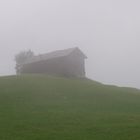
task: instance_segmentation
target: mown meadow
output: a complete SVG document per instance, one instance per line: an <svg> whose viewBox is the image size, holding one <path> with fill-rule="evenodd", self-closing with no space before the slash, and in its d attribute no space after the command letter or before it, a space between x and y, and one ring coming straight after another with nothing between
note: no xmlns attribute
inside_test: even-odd
<svg viewBox="0 0 140 140"><path fill-rule="evenodd" d="M140 140L140 90L135 89L131 88L126 88L114 86L104 85L100 83L87 79L62 78L43 75L23 75L21 76L14 76L0 77L0 140Z"/></svg>

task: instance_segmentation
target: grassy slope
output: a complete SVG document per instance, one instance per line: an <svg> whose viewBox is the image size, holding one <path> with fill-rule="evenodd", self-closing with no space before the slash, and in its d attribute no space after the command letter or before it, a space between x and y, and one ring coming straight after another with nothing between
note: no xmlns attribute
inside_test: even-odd
<svg viewBox="0 0 140 140"><path fill-rule="evenodd" d="M99 83L93 82L89 80L67 79L42 76L13 76L9 77L1 77L0 80L0 140L140 140L140 91L133 89L124 88L120 88L112 86L106 86Z"/></svg>

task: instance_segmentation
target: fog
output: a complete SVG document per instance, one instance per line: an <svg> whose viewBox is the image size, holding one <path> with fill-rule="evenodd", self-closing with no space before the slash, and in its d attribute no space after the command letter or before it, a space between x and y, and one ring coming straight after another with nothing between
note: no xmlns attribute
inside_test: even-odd
<svg viewBox="0 0 140 140"><path fill-rule="evenodd" d="M140 69L140 17L139 15L140 11L139 7L140 1L136 0L116 0L118 1L110 0L47 0L1 0L0 3L0 76L15 74L15 68L14 55L21 51L30 49L36 53L34 54L39 54L61 49L69 48L78 46L87 56L86 65L86 69L87 77L106 84L113 84L121 86L128 86L140 88L140 79L139 75Z"/></svg>

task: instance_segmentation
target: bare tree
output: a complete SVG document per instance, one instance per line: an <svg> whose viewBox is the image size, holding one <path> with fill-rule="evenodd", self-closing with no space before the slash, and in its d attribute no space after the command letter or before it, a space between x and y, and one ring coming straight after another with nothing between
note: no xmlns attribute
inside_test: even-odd
<svg viewBox="0 0 140 140"><path fill-rule="evenodd" d="M17 75L18 74L19 74L21 69L23 65L26 61L34 56L34 52L33 52L30 50L26 51L22 51L15 55L16 67L15 67Z"/></svg>

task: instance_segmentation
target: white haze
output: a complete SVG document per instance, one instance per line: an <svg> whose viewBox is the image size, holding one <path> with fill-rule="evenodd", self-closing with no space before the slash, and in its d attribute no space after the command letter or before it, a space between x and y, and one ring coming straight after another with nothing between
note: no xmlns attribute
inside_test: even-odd
<svg viewBox="0 0 140 140"><path fill-rule="evenodd" d="M140 17L139 15L140 11L139 4L140 6L140 1L136 0L88 0L0 0L0 75L6 75L15 74L14 65L15 67L14 55L20 51L30 49L37 54L44 53L55 50L69 48L77 46L82 49L84 53L88 56L86 63L87 76L95 80L108 84L115 84L121 86L130 86L140 88L140 79L139 75L140 71Z"/></svg>

